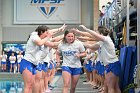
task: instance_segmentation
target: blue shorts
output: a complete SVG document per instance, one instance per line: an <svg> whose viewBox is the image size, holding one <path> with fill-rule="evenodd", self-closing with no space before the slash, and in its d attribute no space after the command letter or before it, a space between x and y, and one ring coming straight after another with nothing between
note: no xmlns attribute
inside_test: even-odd
<svg viewBox="0 0 140 93"><path fill-rule="evenodd" d="M92 64L91 65L91 71L95 70L95 63L94 63Z"/></svg>
<svg viewBox="0 0 140 93"><path fill-rule="evenodd" d="M16 63L10 63L10 65L14 66Z"/></svg>
<svg viewBox="0 0 140 93"><path fill-rule="evenodd" d="M66 66L62 66L62 71L67 71L68 72L72 75L78 75L82 73L82 68L73 68Z"/></svg>
<svg viewBox="0 0 140 93"><path fill-rule="evenodd" d="M16 62L19 64L20 64L21 60L20 62Z"/></svg>
<svg viewBox="0 0 140 93"><path fill-rule="evenodd" d="M40 62L35 68L36 70L41 71L42 71L42 64Z"/></svg>
<svg viewBox="0 0 140 93"><path fill-rule="evenodd" d="M47 72L48 71L47 64L48 63L42 63L44 64L40 63L36 66L36 68L35 69L39 71L42 71Z"/></svg>
<svg viewBox="0 0 140 93"><path fill-rule="evenodd" d="M56 65L57 61L53 60L54 68L56 68Z"/></svg>
<svg viewBox="0 0 140 93"><path fill-rule="evenodd" d="M91 65L92 65L92 61L90 60L89 59L89 63L84 65L85 69L89 72L92 72Z"/></svg>
<svg viewBox="0 0 140 93"><path fill-rule="evenodd" d="M97 71L99 75L104 76L104 72L105 68L103 64L99 61L98 61L95 66L95 68Z"/></svg>
<svg viewBox="0 0 140 93"><path fill-rule="evenodd" d="M105 72L108 73L111 71L113 73L117 76L120 76L121 70L121 65L119 61L118 61L114 63L111 63L105 66Z"/></svg>
<svg viewBox="0 0 140 93"><path fill-rule="evenodd" d="M34 75L36 74L36 66L32 63L24 59L22 59L20 65L20 71L21 75L26 68Z"/></svg>
<svg viewBox="0 0 140 93"><path fill-rule="evenodd" d="M56 68L56 63L52 63L54 62L50 63L49 68L49 69L53 69Z"/></svg>
<svg viewBox="0 0 140 93"><path fill-rule="evenodd" d="M3 65L6 64L6 61L1 61L2 66Z"/></svg>
<svg viewBox="0 0 140 93"><path fill-rule="evenodd" d="M48 71L48 65L47 67L48 63L44 62L44 64L42 64L42 69L45 73L46 72Z"/></svg>

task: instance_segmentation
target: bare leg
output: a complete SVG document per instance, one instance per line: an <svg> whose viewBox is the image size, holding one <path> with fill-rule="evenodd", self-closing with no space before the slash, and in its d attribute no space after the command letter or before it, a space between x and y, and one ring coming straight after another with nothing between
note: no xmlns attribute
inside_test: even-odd
<svg viewBox="0 0 140 93"><path fill-rule="evenodd" d="M48 88L48 84L50 76L50 75L49 71L45 73L44 83L45 91L50 91Z"/></svg>
<svg viewBox="0 0 140 93"><path fill-rule="evenodd" d="M32 93L32 90L35 78L35 75L32 75L32 73L26 69L25 69L22 74L23 79L24 83L24 93Z"/></svg>
<svg viewBox="0 0 140 93"><path fill-rule="evenodd" d="M70 93L75 93L76 86L78 82L80 75L73 75L72 77L71 86Z"/></svg>
<svg viewBox="0 0 140 93"><path fill-rule="evenodd" d="M43 70L42 72L42 76L40 82L41 89L41 93L44 93L45 91L44 82L45 84L44 80L45 76L45 72Z"/></svg>
<svg viewBox="0 0 140 93"><path fill-rule="evenodd" d="M93 78L92 79L92 83L93 87L97 87L97 71L95 70L92 71Z"/></svg>
<svg viewBox="0 0 140 93"><path fill-rule="evenodd" d="M18 72L19 74L20 65L19 63L18 66Z"/></svg>
<svg viewBox="0 0 140 93"><path fill-rule="evenodd" d="M71 76L71 74L66 71L62 71L63 82L64 82L63 88L63 92L61 93L68 93L68 89L70 84Z"/></svg>
<svg viewBox="0 0 140 93"><path fill-rule="evenodd" d="M118 77L114 75L112 72L110 72L105 75L106 84L108 89L108 93L122 93L119 91L120 90L119 87L118 87L119 85L118 85ZM116 89L116 88L118 88ZM116 91L116 90L118 90ZM116 85L117 84L117 85ZM118 91L118 92L117 92Z"/></svg>
<svg viewBox="0 0 140 93"><path fill-rule="evenodd" d="M41 91L41 87L40 83L42 76L42 71L37 71L37 74L35 76L35 83L33 87L33 93L40 93Z"/></svg>
<svg viewBox="0 0 140 93"><path fill-rule="evenodd" d="M3 66L4 64L1 65L1 69L3 72Z"/></svg>
<svg viewBox="0 0 140 93"><path fill-rule="evenodd" d="M12 64L10 64L10 72L12 72Z"/></svg>
<svg viewBox="0 0 140 93"><path fill-rule="evenodd" d="M50 80L50 84L51 86L55 73L55 68L51 70Z"/></svg>
<svg viewBox="0 0 140 93"><path fill-rule="evenodd" d="M86 69L86 75L88 83L90 80L90 71L89 73Z"/></svg>
<svg viewBox="0 0 140 93"><path fill-rule="evenodd" d="M3 69L3 71L6 71L6 64L2 65L4 66Z"/></svg>
<svg viewBox="0 0 140 93"><path fill-rule="evenodd" d="M115 89L116 93L121 93L121 91L119 85L119 77L117 77L115 88L116 90Z"/></svg>

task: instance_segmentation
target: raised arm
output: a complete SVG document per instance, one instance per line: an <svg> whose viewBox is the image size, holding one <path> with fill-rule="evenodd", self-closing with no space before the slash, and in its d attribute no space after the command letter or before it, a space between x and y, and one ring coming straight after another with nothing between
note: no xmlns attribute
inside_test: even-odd
<svg viewBox="0 0 140 93"><path fill-rule="evenodd" d="M59 28L53 29L48 30L53 33L52 34L52 35L56 34L60 32L63 32L65 30L66 26L65 24Z"/></svg>
<svg viewBox="0 0 140 93"><path fill-rule="evenodd" d="M96 41L96 39L89 37L85 36L84 36L77 37L78 40L83 41Z"/></svg>
<svg viewBox="0 0 140 93"><path fill-rule="evenodd" d="M56 42L46 41L47 42L43 45L50 47L57 47L61 41Z"/></svg>
<svg viewBox="0 0 140 93"><path fill-rule="evenodd" d="M93 37L90 33L78 30L79 29L73 28L71 31L75 33L77 35L90 37Z"/></svg>
<svg viewBox="0 0 140 93"><path fill-rule="evenodd" d="M64 37L64 35L58 35L60 36L53 37L51 41L53 42L57 42L63 39Z"/></svg>
<svg viewBox="0 0 140 93"><path fill-rule="evenodd" d="M48 37L46 37L43 39L39 38L34 41L36 45L41 46L47 41L48 41Z"/></svg>
<svg viewBox="0 0 140 93"><path fill-rule="evenodd" d="M87 28L83 25L78 26L81 27L84 29L84 30L92 35L93 38L94 36L97 40L102 41L104 40L104 36L99 34L99 33L96 32Z"/></svg>
<svg viewBox="0 0 140 93"><path fill-rule="evenodd" d="M83 45L87 48L89 48L95 51L99 49L100 46L98 42L97 43L95 42L91 43L87 42L83 42Z"/></svg>

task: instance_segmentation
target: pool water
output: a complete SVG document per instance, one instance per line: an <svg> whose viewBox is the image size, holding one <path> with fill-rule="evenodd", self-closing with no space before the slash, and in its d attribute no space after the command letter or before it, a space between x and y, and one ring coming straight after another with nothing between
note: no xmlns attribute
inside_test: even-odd
<svg viewBox="0 0 140 93"><path fill-rule="evenodd" d="M0 93L23 93L23 89L24 85L23 81L0 81Z"/></svg>

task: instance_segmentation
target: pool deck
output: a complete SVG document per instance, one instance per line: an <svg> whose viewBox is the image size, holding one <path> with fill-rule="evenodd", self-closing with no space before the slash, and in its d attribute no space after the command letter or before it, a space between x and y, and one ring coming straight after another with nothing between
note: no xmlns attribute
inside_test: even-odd
<svg viewBox="0 0 140 93"><path fill-rule="evenodd" d="M93 89L91 85L87 84L83 84L83 82L85 79L86 76L87 75L83 74L81 75L76 88L76 92L74 93L98 93L98 90L97 89ZM21 74L19 73L17 73L13 74L15 73L4 72L0 72L0 82L7 81L23 81L22 78ZM53 80L53 85L57 86L49 93L62 93L63 81L61 73L57 74L56 74ZM135 89L135 93L139 93L140 89L140 87L139 87ZM0 89L0 93L7 93L5 92L1 92L1 91ZM23 93L21 92L13 92L16 93ZM9 91L8 93L10 93Z"/></svg>
<svg viewBox="0 0 140 93"><path fill-rule="evenodd" d="M85 74L82 74L80 78L76 88L76 92L74 93L98 93L98 90L97 89L93 89L91 85L87 84L83 84L83 82L85 79ZM2 80L6 81L10 80L14 80L18 81L21 80L22 82L22 77L20 73L17 73L13 74L15 73L4 72L0 72L0 82ZM53 80L53 83L56 87L49 93L62 93L63 82L62 77L63 76L59 75L56 74Z"/></svg>
<svg viewBox="0 0 140 93"><path fill-rule="evenodd" d="M0 80L15 80L19 81L22 80L22 77L20 73L14 73L4 72L0 72Z"/></svg>

